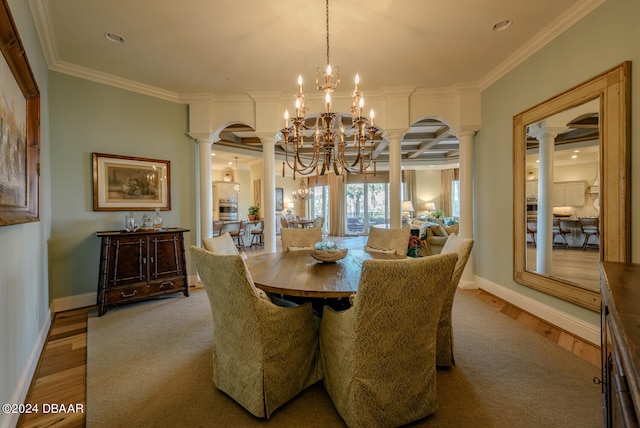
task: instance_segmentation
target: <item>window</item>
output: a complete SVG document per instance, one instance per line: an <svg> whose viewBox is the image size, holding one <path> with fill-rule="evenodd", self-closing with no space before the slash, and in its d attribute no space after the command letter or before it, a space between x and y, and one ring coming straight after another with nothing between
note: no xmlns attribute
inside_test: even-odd
<svg viewBox="0 0 640 428"><path fill-rule="evenodd" d="M460 182L461 181L457 180L452 181L451 190L452 213L452 216L460 217Z"/></svg>
<svg viewBox="0 0 640 428"><path fill-rule="evenodd" d="M315 186L310 188L310 193L311 195L309 207L310 211L310 218L324 217L323 232L327 232L329 229L329 186Z"/></svg>
<svg viewBox="0 0 640 428"><path fill-rule="evenodd" d="M389 223L390 210L389 207L389 183L360 183L346 185L346 199L347 207L346 211L347 219L347 235L367 234L370 227L375 224L385 224Z"/></svg>

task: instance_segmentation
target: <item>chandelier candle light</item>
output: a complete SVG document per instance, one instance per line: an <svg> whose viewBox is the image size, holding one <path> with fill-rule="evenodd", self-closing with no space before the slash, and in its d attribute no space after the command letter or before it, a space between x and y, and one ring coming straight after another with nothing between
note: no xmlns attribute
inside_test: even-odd
<svg viewBox="0 0 640 428"><path fill-rule="evenodd" d="M285 145L285 160L282 173L285 177L285 163L293 172L294 181L297 174L306 175L314 174L323 175L332 170L339 176L349 173L367 173L373 163L373 175L376 175L376 162L373 158L375 137L379 129L373 125L374 111L370 110L370 121L362 115L364 100L362 93L358 88L359 76L355 75L355 88L352 94L351 125L345 128L340 113L332 112L331 96L340 82L340 67L331 68L329 51L329 6L326 0L326 68L318 67L316 73L316 89L325 93L325 113L319 113L313 127L307 126L304 119L309 109L305 105L305 95L302 89L302 76L298 76L298 91L295 103L295 116L290 119L288 111L285 111L285 127L281 130ZM313 142L309 151L305 151L305 134L309 135L313 133ZM345 141L353 137L353 149L348 149Z"/></svg>

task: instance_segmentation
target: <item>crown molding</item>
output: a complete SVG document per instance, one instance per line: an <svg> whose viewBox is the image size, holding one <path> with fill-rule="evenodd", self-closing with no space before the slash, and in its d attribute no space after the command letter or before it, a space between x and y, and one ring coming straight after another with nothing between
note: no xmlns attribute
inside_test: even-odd
<svg viewBox="0 0 640 428"><path fill-rule="evenodd" d="M478 85L483 91L552 41L565 31L570 28L605 2L607 0L586 0L579 1L571 8L557 18L541 31L533 37L515 53L509 57L480 81Z"/></svg>

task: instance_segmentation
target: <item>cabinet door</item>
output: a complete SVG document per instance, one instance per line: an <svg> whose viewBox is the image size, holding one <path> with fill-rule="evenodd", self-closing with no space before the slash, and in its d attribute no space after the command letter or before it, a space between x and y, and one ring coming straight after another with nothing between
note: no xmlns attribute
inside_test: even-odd
<svg viewBox="0 0 640 428"><path fill-rule="evenodd" d="M154 235L150 237L149 259L150 263L150 281L160 280L160 279L184 275L183 256L183 242L181 233L170 234Z"/></svg>
<svg viewBox="0 0 640 428"><path fill-rule="evenodd" d="M553 206L564 206L565 204L565 188L564 184L560 183L554 183L552 189L553 189L552 198Z"/></svg>
<svg viewBox="0 0 640 428"><path fill-rule="evenodd" d="M109 238L107 261L107 287L114 287L147 281L147 236L129 236L127 237L121 237Z"/></svg>
<svg viewBox="0 0 640 428"><path fill-rule="evenodd" d="M583 206L585 199L585 182L576 182L574 183L565 183L565 205L570 206Z"/></svg>

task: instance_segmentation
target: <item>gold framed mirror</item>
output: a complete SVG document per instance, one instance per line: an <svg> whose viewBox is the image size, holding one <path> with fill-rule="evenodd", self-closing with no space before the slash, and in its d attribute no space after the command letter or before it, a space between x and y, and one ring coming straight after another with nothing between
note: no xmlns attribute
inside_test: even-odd
<svg viewBox="0 0 640 428"><path fill-rule="evenodd" d="M587 251L596 251L597 257L593 257L595 273L598 261L630 261L630 109L630 62L625 62L513 117L514 208L514 281L595 311L600 311L600 295L598 287L567 271L561 272L553 267L559 259L567 259L569 244L560 232L559 219L566 215L567 229L584 253L575 252L575 260L582 261L587 258ZM597 176L595 180L584 180L556 182L554 178L554 153L575 145L597 150ZM579 226L582 217L579 210L596 219L597 245L589 244L592 237ZM527 165L527 157L539 157L538 176ZM568 132L576 130L590 128L589 132L580 132L568 137ZM582 209L586 202L588 207L595 209L595 214ZM562 191L567 192L565 200L557 194ZM554 211L564 204L565 212ZM571 183L577 185L568 190Z"/></svg>

